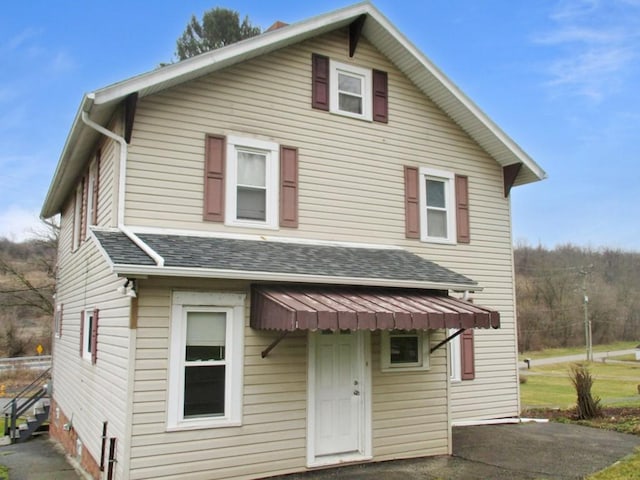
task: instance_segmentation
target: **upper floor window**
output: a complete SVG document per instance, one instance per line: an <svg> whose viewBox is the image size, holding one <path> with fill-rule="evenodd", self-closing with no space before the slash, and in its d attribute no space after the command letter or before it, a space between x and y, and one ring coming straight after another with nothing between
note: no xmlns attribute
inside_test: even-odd
<svg viewBox="0 0 640 480"><path fill-rule="evenodd" d="M420 190L420 237L424 241L447 243L454 243L456 238L454 175L449 172L421 167L420 172L419 186Z"/></svg>
<svg viewBox="0 0 640 480"><path fill-rule="evenodd" d="M226 209L226 223L232 225L251 226L276 229L278 225L278 192L279 148L278 144L261 140L231 136L227 138L227 150Z"/></svg>
<svg viewBox="0 0 640 480"><path fill-rule="evenodd" d="M331 88L330 97L330 111L336 113L368 120L372 119L372 98L371 87L372 83L371 74L371 70L337 62L332 60L330 63L330 84Z"/></svg>
<svg viewBox="0 0 640 480"><path fill-rule="evenodd" d="M76 187L75 198L74 210L73 223L73 230L72 247L74 251L80 246L81 232L82 219L83 211L83 203L84 181L81 181L79 185Z"/></svg>

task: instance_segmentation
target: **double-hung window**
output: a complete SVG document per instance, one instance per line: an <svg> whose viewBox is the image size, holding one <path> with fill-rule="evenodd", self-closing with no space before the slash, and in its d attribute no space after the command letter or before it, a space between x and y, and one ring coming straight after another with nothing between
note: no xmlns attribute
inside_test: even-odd
<svg viewBox="0 0 640 480"><path fill-rule="evenodd" d="M92 361L92 356L96 347L95 342L96 337L93 330L96 328L94 316L95 310L85 310L82 319L83 325L81 326L82 332L82 357L88 361Z"/></svg>
<svg viewBox="0 0 640 480"><path fill-rule="evenodd" d="M383 371L408 370L425 370L429 368L429 337L427 332L414 330L407 331L403 330L395 330L393 331L383 331L381 341L381 367Z"/></svg>
<svg viewBox="0 0 640 480"><path fill-rule="evenodd" d="M423 241L446 243L454 243L456 239L455 200L454 181L454 173L421 167L420 172L419 188L420 192L420 236Z"/></svg>
<svg viewBox="0 0 640 480"><path fill-rule="evenodd" d="M244 294L186 292L175 292L173 298L171 333L168 411L168 429L201 428L241 425L242 392L244 307Z"/></svg>
<svg viewBox="0 0 640 480"><path fill-rule="evenodd" d="M330 108L331 112L363 119L368 120L372 120L372 75L371 70L337 62L332 60L330 63L331 72L330 83L331 87L330 102Z"/></svg>
<svg viewBox="0 0 640 480"><path fill-rule="evenodd" d="M229 136L227 140L227 156L226 215L226 224L277 229L278 225L278 189L279 147L277 143L254 139Z"/></svg>

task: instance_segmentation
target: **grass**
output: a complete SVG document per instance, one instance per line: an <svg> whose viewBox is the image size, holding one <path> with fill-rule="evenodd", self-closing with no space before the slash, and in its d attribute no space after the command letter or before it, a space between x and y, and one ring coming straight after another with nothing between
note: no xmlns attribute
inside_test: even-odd
<svg viewBox="0 0 640 480"><path fill-rule="evenodd" d="M9 480L9 471L8 467L4 466L5 465L0 465L0 480Z"/></svg>
<svg viewBox="0 0 640 480"><path fill-rule="evenodd" d="M527 358L534 360L538 359L569 355L586 354L585 346L580 347L562 348L555 348L538 351L523 352L519 354L519 360L521 361ZM628 342L617 342L609 344L599 345L593 345L593 352L606 352L610 351L634 349L638 345L638 341L632 341Z"/></svg>
<svg viewBox="0 0 640 480"><path fill-rule="evenodd" d="M599 472L588 477L587 480L640 480L640 449L637 449L636 452L628 456L609 467Z"/></svg>
<svg viewBox="0 0 640 480"><path fill-rule="evenodd" d="M576 394L568 374L571 363L565 363L536 367L521 373L527 382L521 385L521 401L523 408L540 407L567 409L575 406ZM637 388L640 383L640 365L614 364L593 362L589 364L590 370L595 380L593 388L593 394L601 398L603 406L619 406L636 407L640 406L640 395Z"/></svg>

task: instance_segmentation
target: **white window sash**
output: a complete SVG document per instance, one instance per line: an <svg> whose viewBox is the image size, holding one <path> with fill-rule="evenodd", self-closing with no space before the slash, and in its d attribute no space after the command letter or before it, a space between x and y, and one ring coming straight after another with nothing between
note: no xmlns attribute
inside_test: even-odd
<svg viewBox="0 0 640 480"><path fill-rule="evenodd" d="M226 177L225 200L225 224L231 226L238 226L278 230L279 220L279 147L277 143L263 140L229 135L227 139ZM253 152L265 155L265 187L239 184L237 176L238 156L238 151ZM237 191L239 186L258 189L264 188L266 192L265 197L265 221L237 218Z"/></svg>
<svg viewBox="0 0 640 480"><path fill-rule="evenodd" d="M191 292L174 292L171 324L169 362L169 378L167 394L167 431L237 426L241 425L242 409L244 336L244 312L245 294ZM184 383L185 369L189 366L221 366L225 365L225 384L224 415L214 415L202 417L184 418ZM208 361L185 361L187 327L186 319L189 312L224 312L226 316L225 349L225 359Z"/></svg>
<svg viewBox="0 0 640 480"><path fill-rule="evenodd" d="M345 116L372 121L372 73L371 69L367 69L331 60L330 61L330 112ZM360 114L339 109L339 96L341 93L362 99L362 113ZM352 92L348 92L339 90L339 85L338 74L341 73L361 80L361 94L359 95Z"/></svg>
<svg viewBox="0 0 640 480"><path fill-rule="evenodd" d="M451 172L423 167L419 167L419 190L420 212L420 237L422 241L435 243L454 244L456 240L455 189L455 175ZM441 181L444 183L445 197L445 208L427 206L426 179ZM427 210L446 212L446 217L447 231L445 237L433 236L429 235L427 224Z"/></svg>
<svg viewBox="0 0 640 480"><path fill-rule="evenodd" d="M427 331L405 332L397 332L381 331L381 372L412 371L430 370L430 355L429 334ZM414 363L392 363L390 358L391 354L390 343L392 337L417 336L418 340L419 354L419 361Z"/></svg>

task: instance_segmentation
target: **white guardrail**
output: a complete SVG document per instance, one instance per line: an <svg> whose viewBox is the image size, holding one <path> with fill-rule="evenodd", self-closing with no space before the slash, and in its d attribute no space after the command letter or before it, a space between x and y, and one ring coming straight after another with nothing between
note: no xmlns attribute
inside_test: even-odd
<svg viewBox="0 0 640 480"><path fill-rule="evenodd" d="M44 370L51 367L51 355L43 355L39 356L22 357L6 358L0 358L0 372L8 370L21 369Z"/></svg>

